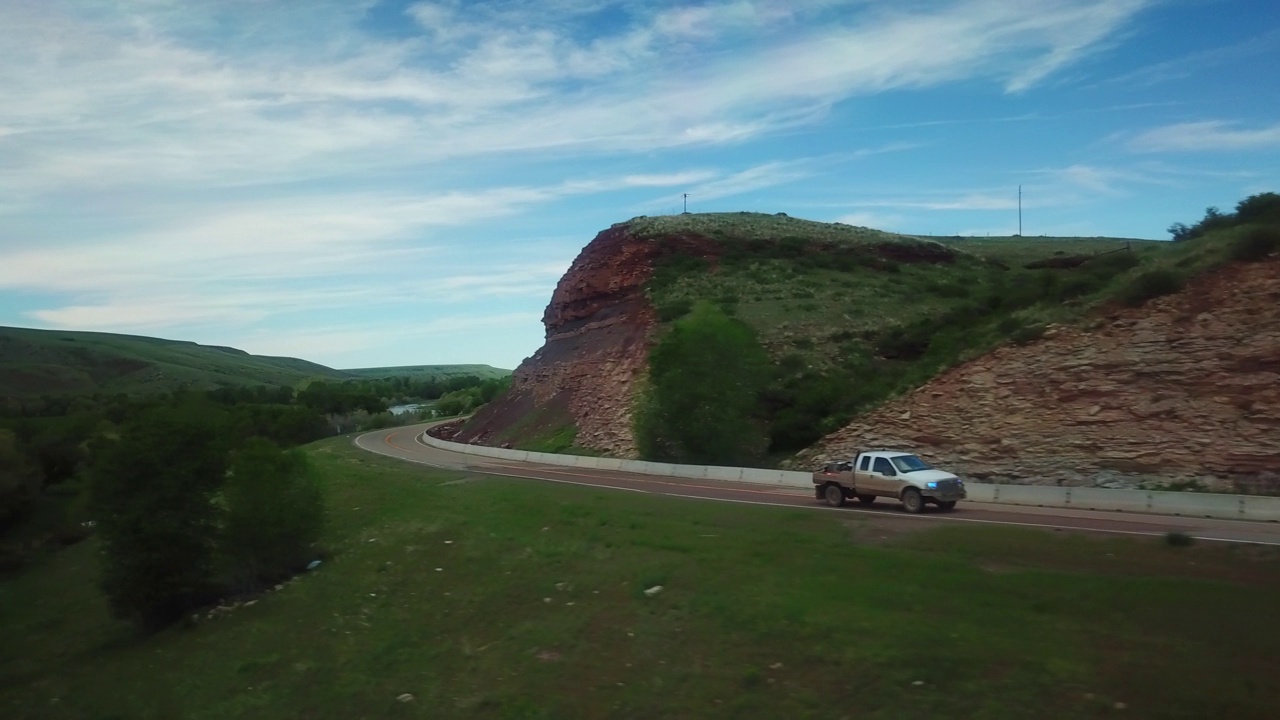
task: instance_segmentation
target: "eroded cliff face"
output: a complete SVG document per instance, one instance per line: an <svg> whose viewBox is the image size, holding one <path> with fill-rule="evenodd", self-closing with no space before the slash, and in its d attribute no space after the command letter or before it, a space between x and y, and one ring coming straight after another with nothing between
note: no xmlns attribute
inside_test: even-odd
<svg viewBox="0 0 1280 720"><path fill-rule="evenodd" d="M1129 486L1192 482L1219 491L1280 492L1280 259L1261 263L1231 265L1191 282L1181 293L1153 300L1143 308L1117 310L1081 327L1054 327L1033 345L1004 347L944 373L911 394L891 402L827 438L797 459L805 468L870 447L909 448L951 470L977 479L1038 484Z"/></svg>
<svg viewBox="0 0 1280 720"><path fill-rule="evenodd" d="M661 243L634 236L626 222L599 233L582 251L558 284L543 317L547 340L542 347L515 370L510 391L481 410L456 437L457 441L498 444L536 437L571 420L577 427L576 444L622 457L635 457L631 418L632 397L637 382L646 372L650 339L657 317L643 290L652 273L654 262L661 253L679 250L683 254L714 257L715 243L697 235L665 237Z"/></svg>

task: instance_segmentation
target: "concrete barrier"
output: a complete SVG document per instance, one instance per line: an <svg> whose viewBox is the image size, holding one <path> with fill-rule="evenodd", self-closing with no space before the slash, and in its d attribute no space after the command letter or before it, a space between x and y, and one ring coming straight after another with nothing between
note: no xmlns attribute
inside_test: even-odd
<svg viewBox="0 0 1280 720"><path fill-rule="evenodd" d="M1065 507L1092 510L1104 510L1128 512L1152 512L1152 492L1148 491L1081 487L1065 488L1067 496Z"/></svg>
<svg viewBox="0 0 1280 720"><path fill-rule="evenodd" d="M1220 494L1163 492L1152 492L1152 513L1198 517L1230 517L1239 518L1243 517L1244 496Z"/></svg>
<svg viewBox="0 0 1280 720"><path fill-rule="evenodd" d="M1243 518L1249 520L1273 522L1280 522L1280 497L1246 496L1242 506Z"/></svg>
<svg viewBox="0 0 1280 720"><path fill-rule="evenodd" d="M1274 497L1096 488L966 483L967 499L972 502L1202 517L1280 522L1280 497ZM645 461L532 452L457 443L436 439L424 433L419 437L424 444L443 450L498 459L535 462L541 464L604 470L616 470L657 476L759 484L809 490L813 485L810 473L753 468L736 468L717 466L683 465Z"/></svg>
<svg viewBox="0 0 1280 720"><path fill-rule="evenodd" d="M1008 485L994 485L992 502L1007 504L1050 507L1066 507L1066 489L1057 487Z"/></svg>
<svg viewBox="0 0 1280 720"><path fill-rule="evenodd" d="M967 500L974 502L995 502L996 489L1001 486L985 483L977 483L965 482Z"/></svg>

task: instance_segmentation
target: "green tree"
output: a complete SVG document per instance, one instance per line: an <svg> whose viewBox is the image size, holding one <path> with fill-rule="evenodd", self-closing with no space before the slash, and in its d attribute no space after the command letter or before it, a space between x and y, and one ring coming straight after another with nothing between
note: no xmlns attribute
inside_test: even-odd
<svg viewBox="0 0 1280 720"><path fill-rule="evenodd" d="M1253 195L1241 201L1237 205L1236 216L1240 222L1251 223L1280 223L1280 196L1272 191Z"/></svg>
<svg viewBox="0 0 1280 720"><path fill-rule="evenodd" d="M221 438L220 416L212 405L185 403L179 406L154 408L123 427L119 440L100 441L94 452L91 501L103 546L103 588L115 616L130 620L145 630L154 630L173 622L189 609L207 600L214 589L215 551L219 522L218 511L212 500L223 479L225 451Z"/></svg>
<svg viewBox="0 0 1280 720"><path fill-rule="evenodd" d="M221 544L222 554L233 589L241 591L252 590L299 571L314 555L313 545L318 541L324 518L324 506L320 487L305 456L298 450L283 451L271 442L261 439L251 439L235 454L223 493L225 520Z"/></svg>
<svg viewBox="0 0 1280 720"><path fill-rule="evenodd" d="M762 456L768 442L761 416L760 393L769 379L768 360L752 329L711 303L701 302L685 317L677 321L649 355L649 385L643 394L636 415L636 438L642 456L656 460L713 464L734 464L750 462Z"/></svg>
<svg viewBox="0 0 1280 720"><path fill-rule="evenodd" d="M0 536L29 516L40 487L40 472L38 467L23 451L14 433L8 430L0 429Z"/></svg>

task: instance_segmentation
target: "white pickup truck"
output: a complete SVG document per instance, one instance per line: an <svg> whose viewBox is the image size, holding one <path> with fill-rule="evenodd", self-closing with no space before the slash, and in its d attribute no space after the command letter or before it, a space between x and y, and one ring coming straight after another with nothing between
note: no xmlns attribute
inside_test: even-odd
<svg viewBox="0 0 1280 720"><path fill-rule="evenodd" d="M852 460L831 463L813 474L816 498L834 507L843 506L848 499L856 498L864 505L871 505L879 496L900 500L906 512L917 513L921 511L926 503L937 505L941 510L951 510L966 494L963 482L956 475L932 468L917 456L903 452L882 450L857 453Z"/></svg>

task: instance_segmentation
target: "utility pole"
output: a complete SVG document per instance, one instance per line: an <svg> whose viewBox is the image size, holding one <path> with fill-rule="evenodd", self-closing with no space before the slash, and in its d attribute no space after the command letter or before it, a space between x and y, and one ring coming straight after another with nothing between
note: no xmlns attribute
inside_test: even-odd
<svg viewBox="0 0 1280 720"><path fill-rule="evenodd" d="M683 213L686 214L688 213L687 208L687 203L688 193L682 193L683 203Z"/></svg>
<svg viewBox="0 0 1280 720"><path fill-rule="evenodd" d="M1020 184L1018 187L1018 219L1019 227L1018 236L1021 237L1022 235L1022 204L1021 200L1022 196L1022 189Z"/></svg>

